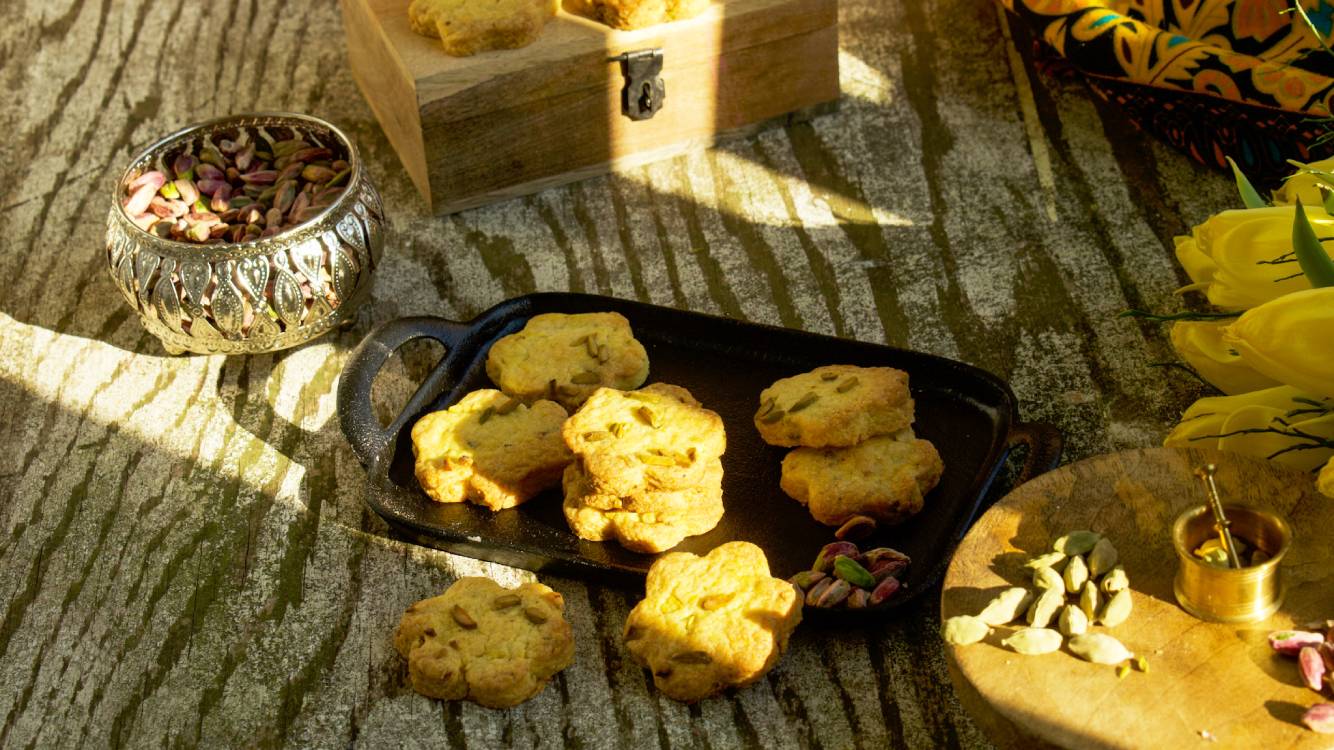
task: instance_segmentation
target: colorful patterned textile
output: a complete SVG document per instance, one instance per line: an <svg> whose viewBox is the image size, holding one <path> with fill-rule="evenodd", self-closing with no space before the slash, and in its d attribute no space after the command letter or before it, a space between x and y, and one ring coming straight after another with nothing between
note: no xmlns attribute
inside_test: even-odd
<svg viewBox="0 0 1334 750"><path fill-rule="evenodd" d="M1232 156L1253 177L1269 182L1290 172L1285 159L1308 161L1334 153L1334 144L1315 146L1316 139L1334 127L1314 120L1334 114L1334 55L1322 47L1334 41L1334 0L1300 0L1322 40L1291 9L1290 0L998 0L1059 55L1081 72L1098 95L1123 107L1136 123L1205 164L1226 167L1225 156Z"/></svg>

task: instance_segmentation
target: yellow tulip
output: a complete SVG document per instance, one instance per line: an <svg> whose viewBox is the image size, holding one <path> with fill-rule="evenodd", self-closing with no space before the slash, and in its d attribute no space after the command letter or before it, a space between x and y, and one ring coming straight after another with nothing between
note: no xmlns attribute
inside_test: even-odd
<svg viewBox="0 0 1334 750"><path fill-rule="evenodd" d="M1331 458L1319 472L1317 480L1317 487L1318 491L1330 498L1334 498L1334 458Z"/></svg>
<svg viewBox="0 0 1334 750"><path fill-rule="evenodd" d="M1299 199L1305 206L1322 205L1323 195L1317 186L1321 184L1334 187L1327 182L1311 174L1298 171L1288 177L1280 188L1274 192L1273 197L1274 203L1280 205L1293 204ZM1334 173L1334 159L1326 159L1303 165L1311 169L1329 173Z"/></svg>
<svg viewBox="0 0 1334 750"><path fill-rule="evenodd" d="M1204 289L1213 303L1232 309L1243 309L1254 306L1285 292L1310 287L1304 277L1275 281L1299 272L1296 263L1270 264L1256 261L1272 261L1290 252L1292 226L1295 210L1294 206L1275 206L1265 208L1230 210L1217 213L1193 228L1191 236L1175 237L1175 255L1195 284L1182 290ZM1334 217L1326 215L1318 202L1308 209L1308 217L1319 235L1334 236Z"/></svg>
<svg viewBox="0 0 1334 750"><path fill-rule="evenodd" d="M1178 236L1174 238L1176 258L1196 285L1178 291L1187 291L1197 288L1204 289L1211 280L1217 267L1212 258L1199 249L1199 240L1194 236Z"/></svg>
<svg viewBox="0 0 1334 750"><path fill-rule="evenodd" d="M1170 334L1171 343L1181 358L1195 369L1200 376L1226 394L1237 394L1280 386L1280 382L1258 372L1242 361L1236 352L1223 344L1222 337L1223 331L1232 321L1178 321L1173 324Z"/></svg>
<svg viewBox="0 0 1334 750"><path fill-rule="evenodd" d="M1295 206L1281 206L1265 208L1221 212L1198 227L1194 235L1196 250L1213 264L1211 269L1199 258L1192 255L1190 246L1177 248L1177 255L1197 285L1186 289L1202 287L1211 303L1227 310L1242 310L1258 306L1285 294L1311 288L1311 284L1291 255ZM1334 237L1334 218L1314 206L1306 214L1319 237ZM1192 265L1202 269L1197 277L1191 270ZM1274 263L1284 259L1292 262Z"/></svg>
<svg viewBox="0 0 1334 750"><path fill-rule="evenodd" d="M1233 396L1211 397L1198 400L1187 409L1180 422L1163 441L1167 447L1203 447L1231 451L1274 460L1279 463L1303 470L1313 470L1334 456L1334 399L1312 398L1289 386L1278 387Z"/></svg>
<svg viewBox="0 0 1334 750"><path fill-rule="evenodd" d="M1235 350L1245 364L1264 375L1312 394L1334 398L1334 286L1291 293L1247 311L1223 331L1223 344Z"/></svg>

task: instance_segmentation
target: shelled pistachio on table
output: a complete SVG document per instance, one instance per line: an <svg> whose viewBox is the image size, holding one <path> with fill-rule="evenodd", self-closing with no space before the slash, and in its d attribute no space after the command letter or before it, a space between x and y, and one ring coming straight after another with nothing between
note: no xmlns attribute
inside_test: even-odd
<svg viewBox="0 0 1334 750"><path fill-rule="evenodd" d="M215 143L208 135L174 155L170 162L140 173L125 183L122 205L134 224L163 238L207 244L247 241L270 236L314 217L338 199L348 182L352 168L343 154L330 147L308 141L306 136L294 131L291 138L276 139L263 128L241 129L234 140L220 139Z"/></svg>
<svg viewBox="0 0 1334 750"><path fill-rule="evenodd" d="M837 541L822 548L810 570L800 572L788 579L804 594L806 606L822 608L864 609L878 606L893 597L903 586L900 577L911 562L907 555L887 547L876 548L862 552L852 541Z"/></svg>
<svg viewBox="0 0 1334 750"><path fill-rule="evenodd" d="M1116 639L1106 634L1087 632L1095 624L1110 628L1122 624L1130 615L1132 604L1128 578L1111 541L1094 532L1080 530L1063 536L1054 543L1053 551L1031 558L1024 567L1032 570L1032 590L1014 586L1002 591L976 616L964 615L948 618L942 632L947 643L965 645L982 641L994 627L1007 625L1022 618L1026 625L1001 641L1003 645L1019 653L1029 655L1058 651L1064 641L1074 655L1095 663L1120 665L1118 676L1126 676L1131 661L1142 671L1147 671L1147 661L1137 657Z"/></svg>
<svg viewBox="0 0 1334 750"><path fill-rule="evenodd" d="M1334 620L1328 620L1321 623L1314 623L1304 630L1275 631L1268 635L1269 645L1278 655L1296 658L1303 684L1323 696L1327 694L1334 695ZM1321 733L1334 733L1334 703L1317 703L1305 712L1302 721L1312 730Z"/></svg>

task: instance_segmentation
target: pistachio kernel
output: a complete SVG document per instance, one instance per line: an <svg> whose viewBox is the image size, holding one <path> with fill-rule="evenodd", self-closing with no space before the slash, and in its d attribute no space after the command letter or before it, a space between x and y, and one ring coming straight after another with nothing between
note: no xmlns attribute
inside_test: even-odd
<svg viewBox="0 0 1334 750"><path fill-rule="evenodd" d="M504 403L496 407L495 408L495 414L498 416L506 415L514 411L521 403L519 400L511 398Z"/></svg>
<svg viewBox="0 0 1334 750"><path fill-rule="evenodd" d="M712 663L712 658L707 652L697 650L677 653L670 657L671 661L683 664L689 664L706 665Z"/></svg>
<svg viewBox="0 0 1334 750"><path fill-rule="evenodd" d="M638 418L644 423L649 426L655 428L659 427L660 422L656 413L649 407L645 405L636 408L635 413Z"/></svg>
<svg viewBox="0 0 1334 750"><path fill-rule="evenodd" d="M477 622L464 610L462 606L457 604L452 607L451 614L452 618L459 626L470 630L477 628Z"/></svg>
<svg viewBox="0 0 1334 750"><path fill-rule="evenodd" d="M499 611L511 608L517 605L521 602L521 598L516 594L506 594L498 597L494 600L492 606L494 610Z"/></svg>
<svg viewBox="0 0 1334 750"><path fill-rule="evenodd" d="M767 414L766 416L760 419L761 423L768 424L773 424L781 420L785 415L785 411L780 409L775 409Z"/></svg>
<svg viewBox="0 0 1334 750"><path fill-rule="evenodd" d="M492 417L495 412L494 407L489 407L482 411L478 418L478 424L484 424Z"/></svg>
<svg viewBox="0 0 1334 750"><path fill-rule="evenodd" d="M835 538L841 540L860 540L869 536L876 528L877 524L876 520L868 516L854 515L835 531Z"/></svg>
<svg viewBox="0 0 1334 750"><path fill-rule="evenodd" d="M817 394L813 393L808 393L791 406L788 410L788 413L794 413L802 410L814 404L819 398Z"/></svg>
<svg viewBox="0 0 1334 750"><path fill-rule="evenodd" d="M859 379L855 377L851 377L838 385L836 389L836 393L847 393L856 387L859 383Z"/></svg>
<svg viewBox="0 0 1334 750"><path fill-rule="evenodd" d="M627 424L619 422L608 424L607 430L615 437L619 438L623 435Z"/></svg>
<svg viewBox="0 0 1334 750"><path fill-rule="evenodd" d="M598 343L593 335L587 336L584 341L586 353L591 357L595 359L598 357Z"/></svg>
<svg viewBox="0 0 1334 750"><path fill-rule="evenodd" d="M603 344L598 347L597 359L600 364L604 364L609 361L611 356L609 347L605 344Z"/></svg>
<svg viewBox="0 0 1334 750"><path fill-rule="evenodd" d="M534 624L543 624L548 620L548 616L540 609L534 606L524 607L524 617Z"/></svg>
<svg viewBox="0 0 1334 750"><path fill-rule="evenodd" d="M707 595L699 599L698 604L699 608L706 611L713 611L719 609L732 599L732 594L715 594Z"/></svg>
<svg viewBox="0 0 1334 750"><path fill-rule="evenodd" d="M644 452L637 456L642 463L653 466L668 467L676 466L677 462L673 458L662 455Z"/></svg>
<svg viewBox="0 0 1334 750"><path fill-rule="evenodd" d="M820 380L827 382L835 380L838 376L837 373L829 372L821 373Z"/></svg>
<svg viewBox="0 0 1334 750"><path fill-rule="evenodd" d="M776 405L776 398L771 397L763 402L759 411L756 415L756 418L762 418L773 410Z"/></svg>
<svg viewBox="0 0 1334 750"><path fill-rule="evenodd" d="M586 442L596 442L612 438L612 433L607 431L590 431L584 433L582 436Z"/></svg>

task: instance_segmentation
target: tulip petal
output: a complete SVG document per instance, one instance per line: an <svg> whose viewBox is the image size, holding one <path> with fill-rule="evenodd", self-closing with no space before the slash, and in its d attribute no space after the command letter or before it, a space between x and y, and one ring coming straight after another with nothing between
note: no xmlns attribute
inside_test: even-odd
<svg viewBox="0 0 1334 750"><path fill-rule="evenodd" d="M1282 384L1272 378L1258 372L1245 363L1237 353L1225 345L1222 340L1223 332L1233 321L1179 321L1174 323L1170 333L1170 341L1180 357L1192 367L1205 380L1227 394L1237 394L1275 387Z"/></svg>
<svg viewBox="0 0 1334 750"><path fill-rule="evenodd" d="M1237 351L1244 362L1258 372L1317 396L1334 397L1334 286L1291 293L1248 311L1223 332L1223 343Z"/></svg>

